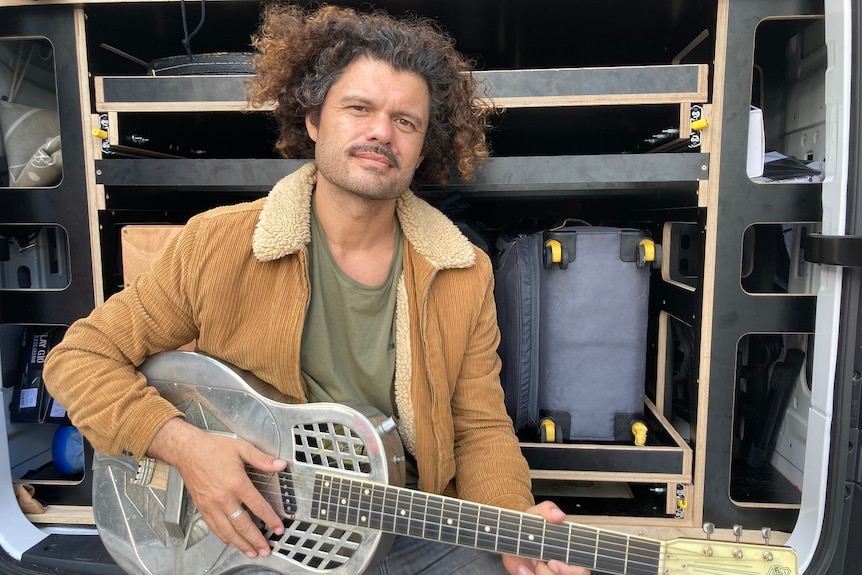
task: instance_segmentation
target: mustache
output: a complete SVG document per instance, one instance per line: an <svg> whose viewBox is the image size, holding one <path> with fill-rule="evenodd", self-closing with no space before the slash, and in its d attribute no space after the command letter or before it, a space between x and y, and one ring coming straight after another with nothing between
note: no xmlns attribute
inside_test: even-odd
<svg viewBox="0 0 862 575"><path fill-rule="evenodd" d="M383 156L396 168L400 168L400 163L392 151L382 146L370 144L362 145L361 143L348 148L348 152L350 155L354 155L358 153L371 153Z"/></svg>

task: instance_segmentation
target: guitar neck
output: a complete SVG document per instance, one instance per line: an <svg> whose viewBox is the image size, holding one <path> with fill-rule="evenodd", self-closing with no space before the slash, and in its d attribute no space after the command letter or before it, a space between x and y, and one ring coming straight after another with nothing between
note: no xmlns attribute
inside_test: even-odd
<svg viewBox="0 0 862 575"><path fill-rule="evenodd" d="M662 542L569 523L551 524L537 516L397 487L322 473L317 473L315 480L312 514L316 519L375 529L389 533L546 561L553 559L607 573L622 575L658 575L661 566Z"/></svg>

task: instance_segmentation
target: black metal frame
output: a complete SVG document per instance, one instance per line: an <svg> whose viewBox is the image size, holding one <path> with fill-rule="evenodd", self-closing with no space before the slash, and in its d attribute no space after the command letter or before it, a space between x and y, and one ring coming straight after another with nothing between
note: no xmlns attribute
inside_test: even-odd
<svg viewBox="0 0 862 575"><path fill-rule="evenodd" d="M721 165L711 167L719 179L719 199L717 203L714 284L706 287L713 295L710 361L708 365L701 362L701 370L708 370L709 389L706 445L695 446L696 457L705 457L703 505L706 520L725 527L738 524L759 526L769 524L773 529L792 530L799 512L793 509L736 505L730 498L731 468L738 343L744 335L754 333L813 333L816 298L809 295L782 294L778 295L750 294L743 289L740 280L744 232L751 224L821 221L820 184L794 184L766 185L753 183L746 173L747 132L754 61L754 49L740 49L746 46L753 46L758 25L768 17L796 17L807 14L820 18L822 8L817 2L801 0L747 0L728 3L729 17L727 28L726 73L723 90Z"/></svg>
<svg viewBox="0 0 862 575"><path fill-rule="evenodd" d="M0 202L3 206L0 223L21 223L37 225L61 225L68 235L70 270L70 285L61 291L11 290L0 291L0 324L67 324L90 312L95 302L86 180L80 91L73 6L53 6L4 8L0 28L0 37L45 37L53 44L54 52L63 159L63 177L60 184L52 188L0 188Z"/></svg>

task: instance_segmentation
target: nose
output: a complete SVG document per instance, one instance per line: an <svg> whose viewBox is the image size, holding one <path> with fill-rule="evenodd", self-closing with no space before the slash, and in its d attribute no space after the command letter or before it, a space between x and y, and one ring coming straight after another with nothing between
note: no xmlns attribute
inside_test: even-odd
<svg viewBox="0 0 862 575"><path fill-rule="evenodd" d="M366 130L366 136L369 140L373 140L383 144L387 144L391 141L394 128L392 119L385 114L380 113L371 115L368 120Z"/></svg>

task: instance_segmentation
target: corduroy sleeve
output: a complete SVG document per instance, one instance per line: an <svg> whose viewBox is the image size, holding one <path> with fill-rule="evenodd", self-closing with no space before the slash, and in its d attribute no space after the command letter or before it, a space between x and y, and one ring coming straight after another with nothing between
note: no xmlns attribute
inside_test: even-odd
<svg viewBox="0 0 862 575"><path fill-rule="evenodd" d="M96 450L110 454L126 454L141 459L152 439L166 421L181 414L175 407L159 396L155 389L146 385L146 380L135 368L152 354L175 348L194 339L197 335L188 293L190 281L194 282L193 266L198 222L194 217L180 234L169 244L148 273L142 274L132 284L97 308L87 317L74 322L67 331L63 341L50 352L45 362L44 377L48 391L68 412L72 422L87 438Z"/></svg>
<svg viewBox="0 0 862 575"><path fill-rule="evenodd" d="M483 284L476 294L478 299L476 319L468 339L451 403L455 433L456 480L459 498L522 511L534 504L528 467L523 457L510 419L505 410L502 386L499 381L500 362L497 351L500 338L493 292L493 277L488 258L481 253L478 263Z"/></svg>

